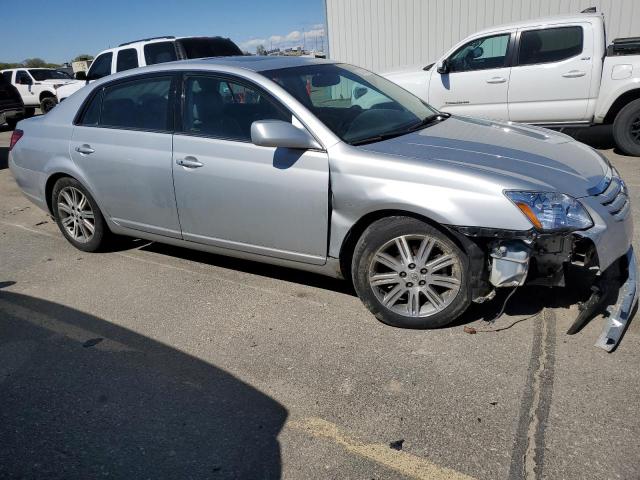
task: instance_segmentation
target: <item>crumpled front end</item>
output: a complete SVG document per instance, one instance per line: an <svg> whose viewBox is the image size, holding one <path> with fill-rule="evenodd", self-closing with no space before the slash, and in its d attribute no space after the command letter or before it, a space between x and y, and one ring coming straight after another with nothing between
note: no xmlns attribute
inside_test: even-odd
<svg viewBox="0 0 640 480"><path fill-rule="evenodd" d="M585 230L570 232L542 233L534 229L524 232L457 227L458 232L473 240L485 253L485 260L488 264L483 282L477 282L474 301L481 302L494 297L496 288L517 287L524 285L563 286L577 278L583 283L588 282L591 292L589 299L579 305L581 311L567 333L572 334L578 331L594 316L605 309L609 314L606 326L595 345L611 352L618 343L631 317L639 296L637 259L632 247L633 233L633 224L629 200L626 186L615 170L611 170L601 183L590 191L588 196L579 199L593 220L593 226Z"/></svg>

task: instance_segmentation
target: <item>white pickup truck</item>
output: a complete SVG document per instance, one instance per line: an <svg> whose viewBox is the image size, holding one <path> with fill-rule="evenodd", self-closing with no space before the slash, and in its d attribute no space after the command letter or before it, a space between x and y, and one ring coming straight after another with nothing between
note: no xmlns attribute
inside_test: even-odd
<svg viewBox="0 0 640 480"><path fill-rule="evenodd" d="M436 62L425 67L405 68L381 74L412 92L439 110L466 115L533 124L554 128L612 124L616 145L627 154L640 156L640 38L617 39L607 48L603 14L589 13L567 16L559 16L504 25L484 30L468 37L453 47Z"/></svg>
<svg viewBox="0 0 640 480"><path fill-rule="evenodd" d="M49 68L15 68L0 71L7 81L15 86L18 90L24 103L26 116L31 116L35 113L35 108L40 108L43 113L45 113L52 109L58 103L57 94L58 89L64 86L74 84L84 85L84 82L80 82L75 80L63 71Z"/></svg>

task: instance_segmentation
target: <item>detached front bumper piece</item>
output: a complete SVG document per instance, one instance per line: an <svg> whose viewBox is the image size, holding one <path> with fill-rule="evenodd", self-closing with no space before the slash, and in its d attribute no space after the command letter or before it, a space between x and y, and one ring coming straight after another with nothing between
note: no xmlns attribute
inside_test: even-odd
<svg viewBox="0 0 640 480"><path fill-rule="evenodd" d="M619 289L616 303L607 308L609 315L607 323L602 333L594 345L610 352L614 350L621 338L626 328L635 307L638 302L639 293L638 274L638 267L635 253L632 246L623 258L627 272L627 279L621 284Z"/></svg>

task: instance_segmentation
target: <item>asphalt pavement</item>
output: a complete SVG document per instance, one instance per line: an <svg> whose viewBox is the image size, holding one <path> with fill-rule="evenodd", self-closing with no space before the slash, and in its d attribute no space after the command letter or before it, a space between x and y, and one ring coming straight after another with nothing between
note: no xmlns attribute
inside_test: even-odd
<svg viewBox="0 0 640 480"><path fill-rule="evenodd" d="M504 316L489 324L505 296L487 305L475 306L454 326L432 331L403 330L382 325L364 307L346 283L314 275L142 241L124 241L108 253L88 254L75 249L63 239L53 220L21 195L7 167L8 130L0 133L0 478L92 478L393 479L640 478L640 320L635 318L615 353L609 354L593 346L606 321L600 316L573 337L564 334L577 314L573 290L522 288L509 302ZM637 226L640 209L640 158L624 157L613 150L608 132L586 131L576 135L602 149L628 181ZM476 327L478 334L465 333L465 326Z"/></svg>

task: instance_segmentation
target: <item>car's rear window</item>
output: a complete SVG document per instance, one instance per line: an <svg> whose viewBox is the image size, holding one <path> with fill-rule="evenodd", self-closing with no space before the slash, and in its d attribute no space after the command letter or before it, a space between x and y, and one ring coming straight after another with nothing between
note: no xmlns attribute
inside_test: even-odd
<svg viewBox="0 0 640 480"><path fill-rule="evenodd" d="M175 46L175 42L171 41L169 42L157 42L148 44L144 46L145 61L147 65L151 65L155 64L168 62L177 60L177 54Z"/></svg>
<svg viewBox="0 0 640 480"><path fill-rule="evenodd" d="M185 38L176 40L176 42L182 50L182 55L188 59L229 56L241 56L242 52L237 45L228 38L214 37L196 37L194 38Z"/></svg>

